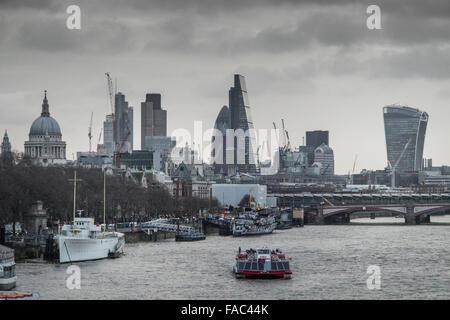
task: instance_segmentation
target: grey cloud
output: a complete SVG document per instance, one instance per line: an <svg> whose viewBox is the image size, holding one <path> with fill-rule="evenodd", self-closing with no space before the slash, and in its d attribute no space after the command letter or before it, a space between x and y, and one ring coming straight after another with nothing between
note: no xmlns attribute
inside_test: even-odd
<svg viewBox="0 0 450 320"><path fill-rule="evenodd" d="M61 1L53 0L0 0L0 9L3 10L31 9L42 10L54 11L61 8Z"/></svg>

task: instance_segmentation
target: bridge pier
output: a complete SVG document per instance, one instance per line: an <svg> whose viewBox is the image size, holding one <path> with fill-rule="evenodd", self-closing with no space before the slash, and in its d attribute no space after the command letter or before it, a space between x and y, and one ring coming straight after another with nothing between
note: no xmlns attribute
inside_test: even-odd
<svg viewBox="0 0 450 320"><path fill-rule="evenodd" d="M348 213L344 215L344 217L343 222L346 223L350 223L350 213L349 215Z"/></svg>
<svg viewBox="0 0 450 320"><path fill-rule="evenodd" d="M414 211L414 206L408 205L406 208L407 214L406 212L405 219L405 223L409 225L415 225L420 223L420 219L421 218L415 216Z"/></svg>
<svg viewBox="0 0 450 320"><path fill-rule="evenodd" d="M321 204L318 208L316 217L315 222L315 224L323 225L324 224L323 207Z"/></svg>

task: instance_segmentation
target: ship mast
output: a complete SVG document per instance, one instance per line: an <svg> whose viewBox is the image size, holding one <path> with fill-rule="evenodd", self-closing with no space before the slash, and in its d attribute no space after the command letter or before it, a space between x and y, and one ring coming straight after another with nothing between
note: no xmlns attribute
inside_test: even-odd
<svg viewBox="0 0 450 320"><path fill-rule="evenodd" d="M106 232L106 202L106 168L104 171L104 206L103 210L104 216L104 232Z"/></svg>
<svg viewBox="0 0 450 320"><path fill-rule="evenodd" d="M82 181L81 179L77 179L77 173L75 169L74 172L74 179L69 179L70 182L74 182L74 195L73 200L74 198L73 211L73 222L75 225L76 209L76 191L77 181Z"/></svg>

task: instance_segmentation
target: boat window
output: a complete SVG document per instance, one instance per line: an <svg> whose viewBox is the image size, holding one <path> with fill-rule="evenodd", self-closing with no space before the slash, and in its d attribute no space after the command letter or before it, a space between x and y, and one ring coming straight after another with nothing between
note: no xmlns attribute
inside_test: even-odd
<svg viewBox="0 0 450 320"><path fill-rule="evenodd" d="M283 262L277 262L277 266L278 270L283 270L284 268Z"/></svg>
<svg viewBox="0 0 450 320"><path fill-rule="evenodd" d="M258 270L257 262L252 262L252 265L251 270Z"/></svg>
<svg viewBox="0 0 450 320"><path fill-rule="evenodd" d="M275 262L271 262L271 269L273 270L277 270L278 268L277 267L277 263Z"/></svg>
<svg viewBox="0 0 450 320"><path fill-rule="evenodd" d="M289 264L289 262L284 262L284 266L286 270L289 270L290 269Z"/></svg>
<svg viewBox="0 0 450 320"><path fill-rule="evenodd" d="M264 270L264 263L260 263L262 262L258 263L258 269L260 270Z"/></svg>
<svg viewBox="0 0 450 320"><path fill-rule="evenodd" d="M251 270L251 264L252 263L249 262L245 263L245 268L243 269L247 270Z"/></svg>
<svg viewBox="0 0 450 320"><path fill-rule="evenodd" d="M269 249L265 249L263 250L258 250L258 253L261 254L270 254L270 250Z"/></svg>
<svg viewBox="0 0 450 320"><path fill-rule="evenodd" d="M239 270L241 270L245 269L245 262L239 262L238 267Z"/></svg>

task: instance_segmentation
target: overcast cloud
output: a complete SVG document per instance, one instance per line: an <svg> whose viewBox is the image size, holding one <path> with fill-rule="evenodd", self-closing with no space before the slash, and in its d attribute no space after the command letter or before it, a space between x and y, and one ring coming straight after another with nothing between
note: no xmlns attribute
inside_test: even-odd
<svg viewBox="0 0 450 320"><path fill-rule="evenodd" d="M59 123L68 146L68 158L77 151L87 150L90 113L94 111L94 140L96 144L108 106L105 72L109 71L117 78L118 86L135 110L134 148L140 147L140 103L148 92L161 92L163 106L168 112L168 132L181 128L192 129L194 120L203 120L204 129L212 127L221 106L228 104L228 91L235 72L245 75L256 128L271 128L273 121L280 122L284 117L293 145L300 145L306 130L330 130L330 146L334 149L337 173L346 173L352 168L354 156L358 154L357 171L363 168L380 169L387 165L382 112L383 105L399 103L423 109L430 114L424 157L433 158L435 165L450 164L450 152L447 146L450 90L450 3L446 0L349 1L189 0L168 0L28 1L0 0L0 131L8 129L13 148L22 151L31 123L40 114L43 92L47 88L51 114ZM72 4L80 5L82 14L82 30L67 30L66 25L66 7ZM381 7L382 30L367 30L366 25L366 7L374 3Z"/></svg>

